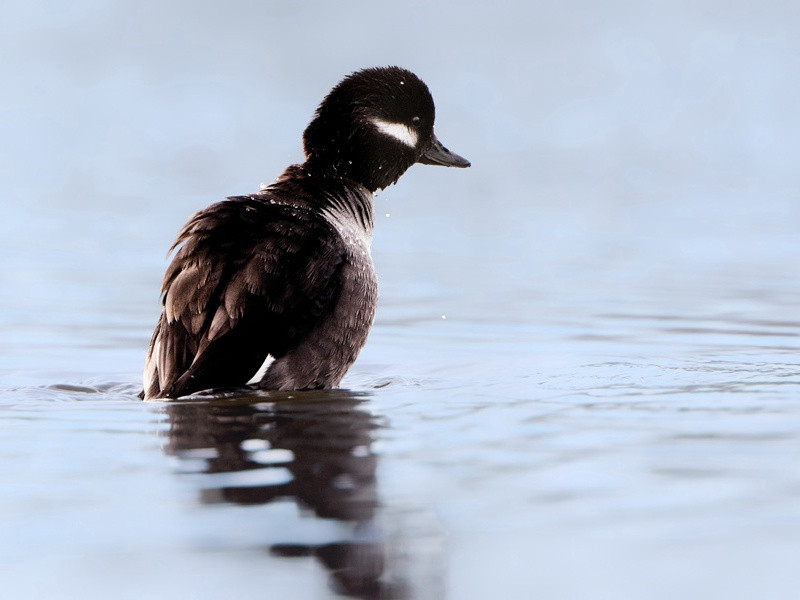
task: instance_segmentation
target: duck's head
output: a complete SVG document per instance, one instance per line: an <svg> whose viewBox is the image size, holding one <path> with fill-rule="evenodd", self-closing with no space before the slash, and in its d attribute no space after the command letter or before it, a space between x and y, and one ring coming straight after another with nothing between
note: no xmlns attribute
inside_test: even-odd
<svg viewBox="0 0 800 600"><path fill-rule="evenodd" d="M435 106L432 97L425 83L410 71L397 67L383 67L360 70L346 77L323 100L303 136L307 165L313 171L353 179L372 191L392 185L414 163L459 167L470 167L469 161L448 150L439 142L434 133Z"/></svg>

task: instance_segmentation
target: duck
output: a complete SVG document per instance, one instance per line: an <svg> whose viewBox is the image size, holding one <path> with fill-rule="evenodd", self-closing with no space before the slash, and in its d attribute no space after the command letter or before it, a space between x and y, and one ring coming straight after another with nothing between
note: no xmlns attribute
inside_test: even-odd
<svg viewBox="0 0 800 600"><path fill-rule="evenodd" d="M347 75L325 96L302 135L305 162L289 166L273 183L250 195L230 197L198 212L183 226L169 252L173 255L160 287L162 310L147 350L140 399L175 399L209 390L238 388L293 391L337 388L364 346L375 317L378 295L377 279L370 251L373 233L375 193L393 184L415 163L462 168L471 166L469 161L446 148L434 133L435 105L427 85L415 74L399 66L365 68Z"/></svg>

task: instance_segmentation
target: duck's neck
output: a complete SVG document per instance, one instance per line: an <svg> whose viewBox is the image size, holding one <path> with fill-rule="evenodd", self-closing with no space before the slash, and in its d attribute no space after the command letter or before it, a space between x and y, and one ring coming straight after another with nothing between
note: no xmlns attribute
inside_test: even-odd
<svg viewBox="0 0 800 600"><path fill-rule="evenodd" d="M307 163L291 166L277 179L275 186L290 181L301 186L304 195L309 203L321 208L325 213L339 221L354 221L371 237L374 225L373 207L374 201L373 191L351 178L316 169L314 164Z"/></svg>

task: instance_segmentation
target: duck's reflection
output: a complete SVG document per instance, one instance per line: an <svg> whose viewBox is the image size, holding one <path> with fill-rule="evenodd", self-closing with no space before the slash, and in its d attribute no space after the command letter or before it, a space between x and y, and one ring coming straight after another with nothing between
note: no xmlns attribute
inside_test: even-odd
<svg viewBox="0 0 800 600"><path fill-rule="evenodd" d="M200 461L200 471L207 473L243 472L245 482L204 487L201 492L202 503L259 504L290 498L319 517L355 524L353 538L318 546L288 543L270 546L270 552L277 556L316 556L330 571L334 587L341 593L360 598L382 598L403 595L395 584L390 588L381 580L384 570L384 544L375 534L374 521L378 504L376 489L376 458L371 450L372 432L377 426L374 416L360 408L365 398L343 390L285 395L239 396L233 399L174 403L166 407L169 423L167 452L185 460L190 471Z"/></svg>

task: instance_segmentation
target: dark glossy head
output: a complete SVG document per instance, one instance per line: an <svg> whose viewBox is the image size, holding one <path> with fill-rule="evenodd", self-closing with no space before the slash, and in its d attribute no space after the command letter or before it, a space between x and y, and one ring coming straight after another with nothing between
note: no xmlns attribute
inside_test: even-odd
<svg viewBox="0 0 800 600"><path fill-rule="evenodd" d="M363 69L348 76L333 89L322 102L303 136L304 148L309 168L329 174L354 179L372 191L392 184L414 163L461 167L471 166L468 161L446 149L434 135L435 106L426 84L410 71L397 67Z"/></svg>

